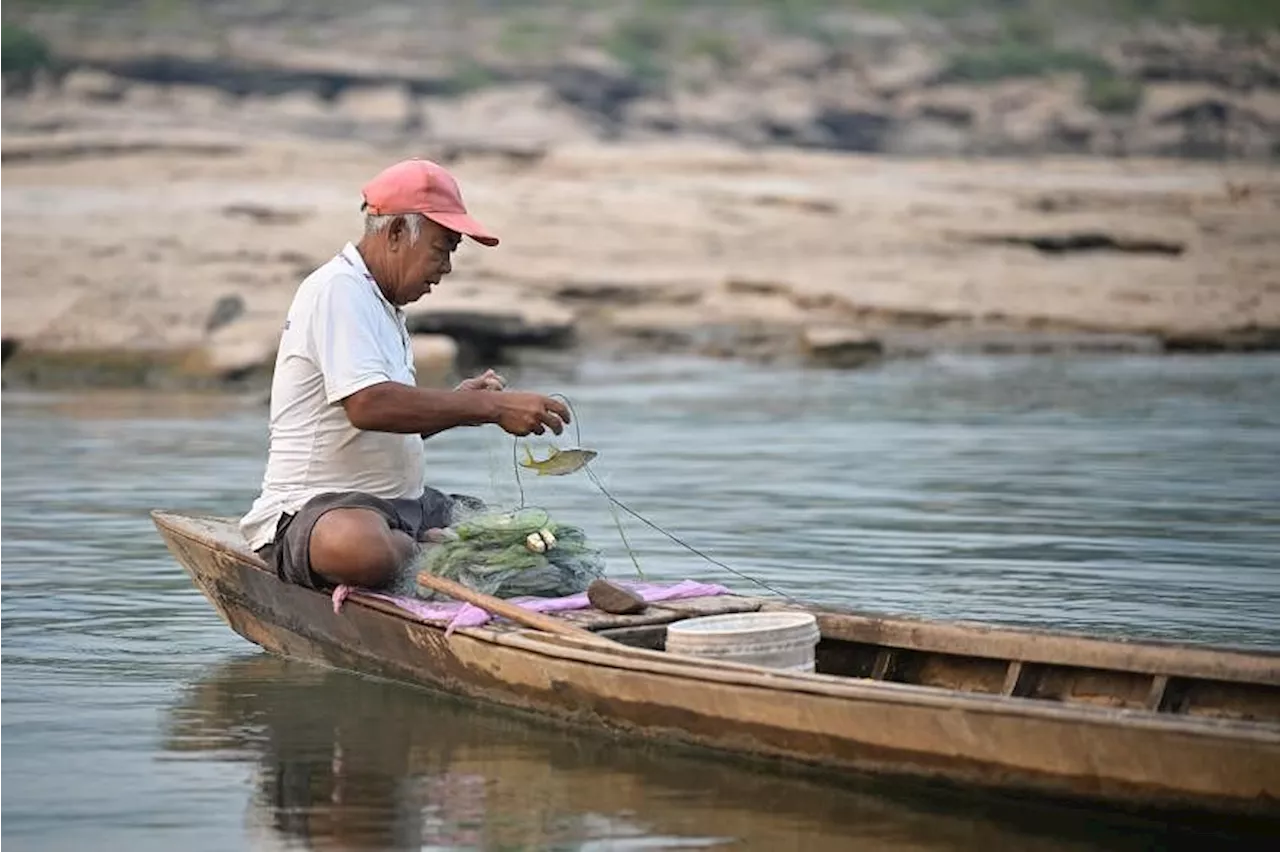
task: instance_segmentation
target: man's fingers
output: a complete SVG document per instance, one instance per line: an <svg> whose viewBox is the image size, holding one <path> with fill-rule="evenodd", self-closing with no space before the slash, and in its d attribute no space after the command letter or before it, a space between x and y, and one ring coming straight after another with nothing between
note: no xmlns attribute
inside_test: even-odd
<svg viewBox="0 0 1280 852"><path fill-rule="evenodd" d="M552 398L548 398L546 407L547 411L555 414L564 423L569 423L571 420L568 407L562 402ZM561 431L557 429L557 434Z"/></svg>
<svg viewBox="0 0 1280 852"><path fill-rule="evenodd" d="M506 379L491 368L483 373L465 380L458 385L456 390L474 390L501 391L506 388Z"/></svg>
<svg viewBox="0 0 1280 852"><path fill-rule="evenodd" d="M533 393L512 392L502 399L500 405L507 413L500 417L499 422L505 430L513 434L523 436L531 434L543 435L548 428L557 435L562 434L566 424L571 421L567 405L560 401Z"/></svg>
<svg viewBox="0 0 1280 852"><path fill-rule="evenodd" d="M564 422L556 413L548 409L541 414L541 422L546 424L554 433L558 435L562 433L564 428Z"/></svg>

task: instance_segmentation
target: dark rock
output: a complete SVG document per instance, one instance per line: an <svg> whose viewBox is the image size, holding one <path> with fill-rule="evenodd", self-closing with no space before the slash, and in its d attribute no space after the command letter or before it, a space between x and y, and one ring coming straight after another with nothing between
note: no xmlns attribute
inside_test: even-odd
<svg viewBox="0 0 1280 852"><path fill-rule="evenodd" d="M1157 124L1180 124L1201 123L1223 125L1235 118L1242 112L1231 100L1216 93L1207 93L1202 97L1189 100L1165 111L1152 115L1152 120Z"/></svg>
<svg viewBox="0 0 1280 852"><path fill-rule="evenodd" d="M802 334L801 345L806 361L813 365L842 368L857 368L874 362L883 356L884 347L880 340L856 329L838 328L805 328Z"/></svg>
<svg viewBox="0 0 1280 852"><path fill-rule="evenodd" d="M597 579L592 581L587 590L588 599L595 608L611 614L631 614L643 611L648 606L643 598L629 590L614 584L604 579Z"/></svg>
<svg viewBox="0 0 1280 852"><path fill-rule="evenodd" d="M1084 110L1071 114L1055 116L1050 123L1049 134L1053 149L1074 153L1088 153L1094 141L1102 131L1104 124L1101 118Z"/></svg>
<svg viewBox="0 0 1280 852"><path fill-rule="evenodd" d="M1260 43L1248 44L1248 37L1223 33L1215 36L1209 31L1184 30L1181 34L1155 35L1130 39L1119 45L1122 63L1130 73L1145 81L1208 83L1229 88L1243 89L1280 87L1280 63L1274 51Z"/></svg>
<svg viewBox="0 0 1280 852"><path fill-rule="evenodd" d="M572 64L563 64L552 68L545 76L544 81L551 86L561 100L587 113L599 115L614 123L619 121L627 104L648 92L648 87L641 80L621 72Z"/></svg>
<svg viewBox="0 0 1280 852"><path fill-rule="evenodd" d="M555 291L556 298L564 301L604 303L621 306L628 306L641 304L647 301L647 294L643 289L627 284L618 284L606 282L593 283L575 282L563 285Z"/></svg>
<svg viewBox="0 0 1280 852"><path fill-rule="evenodd" d="M0 334L0 390L4 390L4 369L5 361L13 357L13 353L18 351L18 341Z"/></svg>
<svg viewBox="0 0 1280 852"><path fill-rule="evenodd" d="M6 362L17 352L20 347L20 341L12 337L4 337L0 339L0 363Z"/></svg>
<svg viewBox="0 0 1280 852"><path fill-rule="evenodd" d="M839 205L830 199L806 196L777 194L764 194L751 198L752 202L760 206L788 208L805 212L827 215L833 215L839 212Z"/></svg>
<svg viewBox="0 0 1280 852"><path fill-rule="evenodd" d="M295 91L308 91L330 101L346 88L367 82L360 75L314 69L294 69L261 65L234 59L206 58L165 54L153 54L84 63L124 78L168 85L199 85L214 88L236 96L255 94L279 95Z"/></svg>
<svg viewBox="0 0 1280 852"><path fill-rule="evenodd" d="M893 126L893 118L887 113L864 108L828 108L818 113L816 123L830 134L834 148L841 150L863 152L878 152L883 149L885 140Z"/></svg>
<svg viewBox="0 0 1280 852"><path fill-rule="evenodd" d="M240 146L226 143L130 139L100 139L87 137L64 140L24 140L6 144L0 155L0 162L46 162L115 156L121 156L163 151L204 156L225 156L238 153L242 150Z"/></svg>
<svg viewBox="0 0 1280 852"><path fill-rule="evenodd" d="M241 203L226 206L221 211L223 215L232 218L245 218L259 224L278 225L297 224L312 215L307 211L283 210L250 203Z"/></svg>
<svg viewBox="0 0 1280 852"><path fill-rule="evenodd" d="M1166 350L1161 340L1153 335L1140 334L1003 329L944 329L924 332L895 331L884 336L885 354L891 357L916 357L942 352L966 354L1014 355L1082 354L1159 354Z"/></svg>
<svg viewBox="0 0 1280 852"><path fill-rule="evenodd" d="M43 350L24 347L4 361L4 382L7 387L55 389L66 388L107 388L201 389L222 386L216 377L190 375L183 367L189 353L181 350Z"/></svg>
<svg viewBox="0 0 1280 852"><path fill-rule="evenodd" d="M135 55L112 58L85 56L67 58L67 66L108 73L122 79L166 85L190 85L207 87L238 97L253 95L275 96L298 92L310 93L331 104L349 90L374 87L403 86L412 96L456 94L456 80L448 74L391 73L254 62L241 57L217 57L191 56L168 53L140 53ZM499 69L483 68L486 80L499 83L508 78Z"/></svg>
<svg viewBox="0 0 1280 852"><path fill-rule="evenodd" d="M1162 342L1166 351L1188 353L1233 352L1259 352L1280 350L1280 327L1250 326L1237 329L1230 329L1214 332L1171 332L1163 335Z"/></svg>
<svg viewBox="0 0 1280 852"><path fill-rule="evenodd" d="M976 122L976 110L970 105L941 102L925 102L920 107L920 114L923 118L961 128L969 128Z"/></svg>
<svg viewBox="0 0 1280 852"><path fill-rule="evenodd" d="M973 242L980 243L1029 246L1047 254L1060 254L1076 252L1103 251L1143 254L1181 255L1185 250L1185 243L1154 238L1130 237L1099 232L1084 231L1055 234L1003 235L979 235L971 238Z"/></svg>
<svg viewBox="0 0 1280 852"><path fill-rule="evenodd" d="M682 285L657 285L639 286L629 283L602 281L577 281L561 285L553 292L557 302L586 303L599 306L624 307L659 304L684 305L696 303L703 295L699 288Z"/></svg>
<svg viewBox="0 0 1280 852"><path fill-rule="evenodd" d="M206 333L211 333L230 324L244 314L246 308L243 298L238 295L232 294L218 298L205 324Z"/></svg>
<svg viewBox="0 0 1280 852"><path fill-rule="evenodd" d="M758 280L738 278L730 278L724 282L724 288L727 292L740 295L763 296L788 296L792 291L791 285L782 282L767 280Z"/></svg>
<svg viewBox="0 0 1280 852"><path fill-rule="evenodd" d="M548 152L548 145L534 142L513 142L470 139L465 141L443 142L434 149L434 159L443 164L450 165L466 159L487 159L498 160L519 166L535 166L545 158Z"/></svg>
<svg viewBox="0 0 1280 852"><path fill-rule="evenodd" d="M405 320L411 334L435 334L448 336L458 342L460 362L466 364L497 360L507 347L530 347L563 348L573 344L575 328L572 313L557 311L530 312L456 309L426 311L410 313Z"/></svg>

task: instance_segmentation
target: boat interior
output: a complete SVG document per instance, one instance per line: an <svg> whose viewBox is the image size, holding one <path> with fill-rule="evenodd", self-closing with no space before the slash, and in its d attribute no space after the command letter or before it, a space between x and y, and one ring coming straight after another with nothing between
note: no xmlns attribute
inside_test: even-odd
<svg viewBox="0 0 1280 852"><path fill-rule="evenodd" d="M667 626L682 619L704 615L770 610L806 610L816 615L821 637L815 653L815 671L820 674L935 687L952 690L1158 713L1274 723L1280 722L1280 652L1162 642L1136 642L963 623L914 620L778 602L772 599L731 595L650 604L644 612L629 616L612 615L592 609L557 614L564 620L631 647L665 651Z"/></svg>
<svg viewBox="0 0 1280 852"><path fill-rule="evenodd" d="M967 692L1141 712L1280 724L1280 651L1106 638L968 623L917 620L733 594L650 603L641 613L619 616L592 609L555 613L559 619L629 647L665 651L668 625L697 616L774 610L804 610L815 614L821 637L815 652L815 669L818 674L925 686ZM262 561L245 549L233 520L213 517L168 516L211 545L265 570ZM353 598L404 617L408 614L383 601L354 594ZM485 628L497 632L520 631L526 628L496 620Z"/></svg>

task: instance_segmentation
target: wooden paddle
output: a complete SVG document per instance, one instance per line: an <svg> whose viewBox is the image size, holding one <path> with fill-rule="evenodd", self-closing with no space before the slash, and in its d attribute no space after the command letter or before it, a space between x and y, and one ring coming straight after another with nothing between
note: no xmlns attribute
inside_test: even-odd
<svg viewBox="0 0 1280 852"><path fill-rule="evenodd" d="M551 633L580 638L602 638L588 631L543 614L532 611L492 596L471 589L455 581L435 575L427 571L420 571L417 576L417 583L455 599L470 603L494 615L498 615L531 628Z"/></svg>

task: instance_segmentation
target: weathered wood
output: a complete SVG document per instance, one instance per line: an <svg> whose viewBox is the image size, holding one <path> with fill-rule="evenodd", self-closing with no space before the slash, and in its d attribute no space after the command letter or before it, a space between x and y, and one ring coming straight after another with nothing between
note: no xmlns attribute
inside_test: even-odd
<svg viewBox="0 0 1280 852"><path fill-rule="evenodd" d="M579 633L573 636L495 628L463 628L450 635L388 605L377 606L355 593L339 616L326 595L279 581L229 533L231 523L210 535L208 522L157 512L154 519L170 549L228 624L242 636L274 652L521 708L570 723L598 726L638 736L681 741L748 755L799 761L839 770L921 776L1105 802L1254 813L1280 819L1280 723L1110 708L993 694L1008 670L984 693L814 673L790 672L663 653ZM1270 685L1170 678L1194 705L1230 709L1244 688L1261 690L1245 713L1267 712ZM1058 679L1036 684L1035 693L1053 694L1076 684L1066 666L1045 665ZM1092 688L1109 689L1119 675L1127 692L1141 672L1102 672ZM1023 664L1023 676L1039 664Z"/></svg>
<svg viewBox="0 0 1280 852"><path fill-rule="evenodd" d="M605 629L599 631L598 635L629 646L642 649L665 650L666 629L664 625L646 625Z"/></svg>
<svg viewBox="0 0 1280 852"><path fill-rule="evenodd" d="M1253 683L1280 686L1280 652L1208 647L1186 643L1108 640L1076 635L969 624L957 624L872 616L827 608L814 608L823 637L888 647L1003 659L1019 659L1028 662ZM764 609L794 609L794 605L766 604Z"/></svg>
<svg viewBox="0 0 1280 852"><path fill-rule="evenodd" d="M1000 695L1011 696L1015 695L1020 680L1022 675L1023 667L1022 661L1018 660L1013 660L1008 665L1004 682L1001 688Z"/></svg>
<svg viewBox="0 0 1280 852"><path fill-rule="evenodd" d="M458 600L472 604L488 612L535 629L562 635L592 637L591 633L551 617L474 590L454 581L422 570L417 576L418 584Z"/></svg>
<svg viewBox="0 0 1280 852"><path fill-rule="evenodd" d="M1145 702L1146 709L1153 711L1159 711L1169 682L1169 677L1166 675L1157 675L1152 678L1152 683Z"/></svg>

